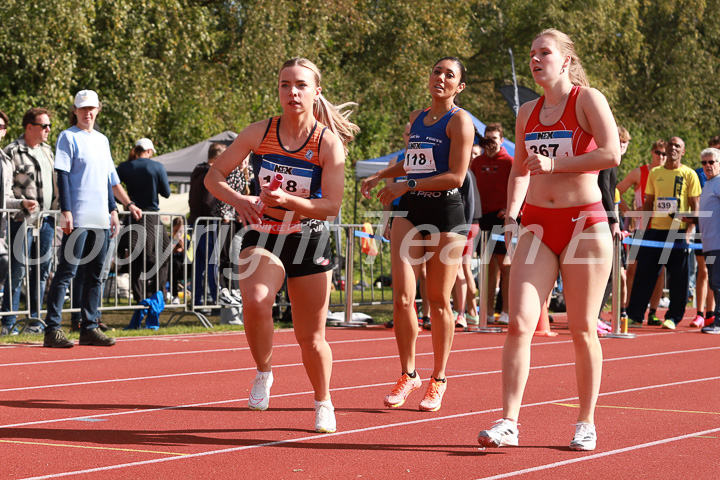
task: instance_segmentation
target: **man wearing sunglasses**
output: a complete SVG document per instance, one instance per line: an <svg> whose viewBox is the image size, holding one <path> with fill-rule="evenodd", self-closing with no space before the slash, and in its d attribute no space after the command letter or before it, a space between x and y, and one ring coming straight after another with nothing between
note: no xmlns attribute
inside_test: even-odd
<svg viewBox="0 0 720 480"><path fill-rule="evenodd" d="M638 253L635 278L627 310L629 319L636 322L641 322L661 267L664 263L668 275L670 304L661 327L673 330L683 319L689 291L689 258L688 243L696 227L690 218L697 217L698 202L701 191L698 177L694 170L682 164L682 158L685 153L685 143L680 137L672 137L668 142L666 148L667 158L663 166L654 169L649 173L643 212L652 212L649 225L642 239L663 243L667 246L660 248L641 248Z"/></svg>
<svg viewBox="0 0 720 480"><path fill-rule="evenodd" d="M715 334L720 334L720 258L720 210L720 151L716 148L709 148L701 151L701 162L704 172L708 179L700 197L700 213L699 218L702 244L708 272L710 287L713 293L715 302L714 323L701 329L702 333Z"/></svg>
<svg viewBox="0 0 720 480"><path fill-rule="evenodd" d="M31 212L24 208L10 220L10 270L5 281L5 291L1 310L5 312L17 310L19 305L21 284L26 272L26 257L30 260L30 278L28 293L30 306L31 318L39 318L38 299L41 304L52 258L49 252L54 237L55 225L53 216L41 213L57 208L53 150L47 142L52 127L49 110L35 107L28 110L21 121L25 132L16 140L6 147L5 152L11 159L14 166L13 193L16 198L38 201L38 209ZM3 327L11 330L16 320L16 315L2 317ZM27 327L25 333L43 333L42 323L36 323ZM39 268L39 285L37 280L38 276L36 271L38 258L42 259ZM19 237L27 241L15 240Z"/></svg>

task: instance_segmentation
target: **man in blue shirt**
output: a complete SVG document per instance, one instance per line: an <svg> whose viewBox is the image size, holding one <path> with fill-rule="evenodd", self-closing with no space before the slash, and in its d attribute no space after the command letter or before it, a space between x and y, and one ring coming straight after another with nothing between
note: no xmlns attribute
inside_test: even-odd
<svg viewBox="0 0 720 480"><path fill-rule="evenodd" d="M118 176L125 185L131 201L146 213L138 222L131 219L132 230L130 250L133 256L130 263L132 292L136 303L163 289L167 281L168 273L168 261L170 240L160 219L159 210L158 194L167 199L171 193L166 171L163 165L151 159L155 152L154 144L149 138L141 138L136 144L128 159L117 167ZM143 244L145 248L139 249L135 248L138 243Z"/></svg>

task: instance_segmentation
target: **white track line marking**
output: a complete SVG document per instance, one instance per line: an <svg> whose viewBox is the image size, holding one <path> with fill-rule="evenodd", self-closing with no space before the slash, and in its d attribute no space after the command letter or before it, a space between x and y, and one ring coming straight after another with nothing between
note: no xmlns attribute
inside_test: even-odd
<svg viewBox="0 0 720 480"><path fill-rule="evenodd" d="M65 359L40 361L33 361L12 363L0 364L0 367L13 367L30 365L49 364L60 364L65 363L107 360L169 356L176 355L197 354L216 353L249 350L249 347L231 347L229 348L215 349L172 352L167 352L110 356ZM350 340L345 340L329 342L331 345L347 343L358 343L371 341L375 342L381 340L390 340L395 341L395 337L387 337L389 338ZM282 344L274 345L273 348L278 348L299 347L298 343L291 343L289 344Z"/></svg>
<svg viewBox="0 0 720 480"><path fill-rule="evenodd" d="M224 349L198 350L183 352L171 352L125 355L64 359L0 364L0 368L44 364L57 364L79 362L136 358L146 358L164 356L192 354L199 354L232 351L247 351L250 347L232 347ZM361 339L329 341L330 346L340 344L385 341L395 341L395 336L388 337ZM183 335L166 335L164 336L132 337L121 337L121 343L127 339L136 340L147 340L170 341L176 338L184 338ZM229 333L207 334L202 333L196 334L186 334L191 338L210 335L237 336L244 336L244 332L227 332ZM572 340L562 340L538 343L533 343L532 347L572 343ZM273 345L273 348L299 347L297 343ZM675 333L685 333L683 332L645 334L641 337L645 337ZM20 347L43 348L41 344L35 345L16 345ZM474 335L476 332L458 332L454 335ZM483 347L487 349L500 349L503 345L497 346ZM475 351L475 349L468 350L453 350L453 352ZM292 332L291 329L275 331L278 332ZM430 338L430 333L419 336ZM610 340L601 338L601 341Z"/></svg>
<svg viewBox="0 0 720 480"><path fill-rule="evenodd" d="M720 431L720 428L712 429L679 436L664 439L600 453L580 457L572 459L524 469L488 477L484 477L477 480L495 480L507 478L534 472L546 470L576 463L587 461L618 454L655 446L717 432Z"/></svg>
<svg viewBox="0 0 720 480"><path fill-rule="evenodd" d="M0 393L9 392L35 390L113 383L162 379L201 375L233 373L247 371L254 371L256 366L231 369L226 369L158 375L89 381L68 383L31 386L0 389ZM694 349L673 351L604 359L604 362L620 361L653 357L718 350L720 346ZM396 358L398 355L393 355L346 359L334 360L333 364L363 361L373 361ZM491 347L480 347L472 349L464 349L454 350L450 353L465 353L497 349L502 349L501 345ZM531 367L531 369L541 369L571 366L575 363L562 363L558 364L545 365ZM489 372L477 372L464 375L454 375L455 378L466 376L486 375L492 373L501 373L499 370ZM273 366L274 369L302 366L302 363L290 363ZM416 353L416 357L433 355L433 352ZM560 343L567 343L572 341L547 343L541 345L550 345Z"/></svg>
<svg viewBox="0 0 720 480"><path fill-rule="evenodd" d="M168 457L75 471L65 472L23 479L24 480L34 480L63 477L83 474L101 472L143 465L147 465L234 452L264 447L309 441L321 440L333 437L406 426L473 416L501 411L501 407L475 412L470 412L376 426L362 428L329 434L317 434L298 438L230 448L190 454L180 457ZM604 456L617 454L641 448L720 431L720 428L688 434L625 448L579 458L524 470L523 473L551 468ZM600 393L600 397L635 391L646 390L709 381L720 380L720 376L706 378L653 385L611 392ZM577 396L523 405L524 408L536 406L542 406L576 400ZM519 472L510 472L505 476L516 476ZM492 478L506 478L502 476L495 476L482 480L488 480Z"/></svg>

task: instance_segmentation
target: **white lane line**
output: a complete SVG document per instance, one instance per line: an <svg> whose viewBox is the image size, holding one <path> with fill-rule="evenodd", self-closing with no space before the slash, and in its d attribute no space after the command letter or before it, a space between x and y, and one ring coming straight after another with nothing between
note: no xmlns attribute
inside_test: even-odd
<svg viewBox="0 0 720 480"><path fill-rule="evenodd" d="M80 362L136 358L148 358L166 356L192 354L200 354L220 352L243 351L249 350L249 347L230 347L232 348L170 352L138 354L80 358L22 362L0 364L0 367L12 367L45 364L58 364ZM384 341L395 341L395 336L389 337L328 341L330 345ZM148 340L169 341L175 338L182 338L182 335L167 335L163 336L133 337L122 337L122 343L127 339ZM572 340L562 340L534 343L533 347L572 343ZM299 347L296 343L274 345L275 348ZM211 335L236 336L244 336L244 332L233 332L226 334L213 334ZM456 335L474 335L476 332L457 332ZM645 337L668 334L669 333L654 333L641 336ZM486 349L501 349L503 345L486 347ZM195 338L209 334L188 334ZM452 352L476 351L476 349L463 350L459 349ZM43 348L40 344L31 346L33 348ZM423 335L419 337L430 337L430 334ZM290 332L292 329L280 330ZM670 332L674 334L683 332ZM600 339L610 341L610 339Z"/></svg>
<svg viewBox="0 0 720 480"><path fill-rule="evenodd" d="M234 452L272 446L309 441L323 440L334 437L407 426L473 416L502 411L501 407L480 411L457 414L362 428L329 434L315 434L310 436L252 445L215 450L177 457L161 458L82 470L58 473L42 476L26 478L22 480L31 480L63 477L91 473L101 472L143 465L147 465ZM564 463L571 463L591 459L596 456L605 456L617 454L632 450L669 442L691 437L720 431L719 428L661 440L601 453L550 465L560 466ZM649 390L659 388L709 381L720 380L720 376L711 377L653 385L611 392L600 393L600 397L634 391ZM576 396L566 398L532 403L523 405L524 408L578 400ZM542 466L533 468L539 469L555 467ZM513 476L517 472L511 472L505 475ZM500 476L487 478L505 478ZM364 388L362 387L347 387L351 388Z"/></svg>
<svg viewBox="0 0 720 480"><path fill-rule="evenodd" d="M249 347L232 347L228 348L203 350L171 352L152 353L110 356L94 357L40 361L34 361L0 364L0 367L12 367L45 364L60 364L67 363L106 360L158 357L175 355L200 354L239 351L244 351L249 350ZM344 340L329 342L332 345L350 343L375 342L385 340L390 340L395 341L395 337L389 337L385 338L364 339L354 340ZM298 343L291 343L289 344L282 344L274 345L273 348L278 348L299 347Z"/></svg>
<svg viewBox="0 0 720 480"><path fill-rule="evenodd" d="M720 428L717 428L663 439L605 452L583 456L572 459L538 466L482 478L477 480L495 480L513 477L529 473L547 470L563 466L610 456L656 446L712 433L719 432Z"/></svg>
<svg viewBox="0 0 720 480"><path fill-rule="evenodd" d="M136 381L152 380L190 376L233 373L247 371L254 371L256 366L239 368L192 372L112 379L56 384L29 386L0 389L0 393L9 392L34 390L113 383ZM669 355L674 355L719 350L720 346L701 348L621 357L604 359L604 362L609 362L639 359ZM392 355L333 360L334 364L364 361L373 361L397 358L396 354ZM481 347L470 349L464 349L452 350L452 353L465 353L501 349L501 345L491 347ZM541 366L535 366L530 369L556 368L575 365L573 363L563 363ZM289 364L273 365L274 369L302 366L302 363L287 363ZM478 372L467 374L472 376L493 373L501 373L498 371L491 372ZM416 353L416 357L434 355L433 352ZM568 340L563 342L545 343L539 345L551 345L559 343L572 343ZM466 375L455 375L455 377L461 377Z"/></svg>

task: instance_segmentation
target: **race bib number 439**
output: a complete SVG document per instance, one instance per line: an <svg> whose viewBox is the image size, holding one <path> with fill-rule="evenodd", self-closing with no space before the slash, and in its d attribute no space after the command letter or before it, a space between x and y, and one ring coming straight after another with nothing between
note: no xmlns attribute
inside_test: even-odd
<svg viewBox="0 0 720 480"><path fill-rule="evenodd" d="M572 131L566 130L558 131L536 132L526 133L525 138L525 144L528 155L539 154L551 158L568 157L573 155L572 144Z"/></svg>
<svg viewBox="0 0 720 480"><path fill-rule="evenodd" d="M655 201L655 212L662 214L672 214L677 212L678 206L678 199L674 197L658 197Z"/></svg>
<svg viewBox="0 0 720 480"><path fill-rule="evenodd" d="M433 144L416 142L411 142L406 151L404 162L404 169L408 174L413 173L431 173L436 171L436 166L433 154L432 145Z"/></svg>

